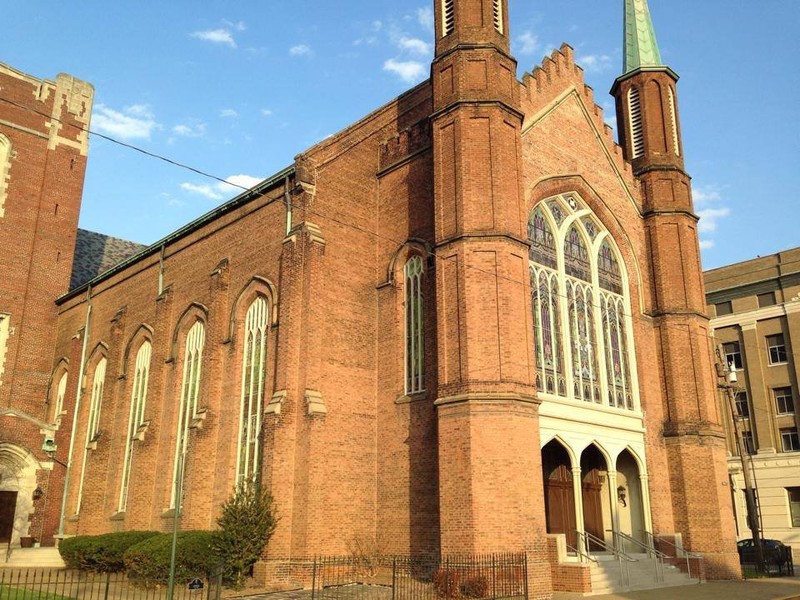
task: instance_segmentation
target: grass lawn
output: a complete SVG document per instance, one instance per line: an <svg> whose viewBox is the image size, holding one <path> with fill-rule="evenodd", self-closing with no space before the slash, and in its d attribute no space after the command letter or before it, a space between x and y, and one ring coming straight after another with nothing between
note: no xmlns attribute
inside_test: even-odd
<svg viewBox="0 0 800 600"><path fill-rule="evenodd" d="M49 593L45 590L41 590L31 591L19 588L4 586L0 586L0 600L77 600L72 597L59 595L54 593Z"/></svg>

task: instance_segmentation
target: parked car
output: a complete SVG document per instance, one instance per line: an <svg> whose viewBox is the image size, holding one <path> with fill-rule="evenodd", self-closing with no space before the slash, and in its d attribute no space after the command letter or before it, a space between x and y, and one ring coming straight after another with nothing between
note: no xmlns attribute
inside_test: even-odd
<svg viewBox="0 0 800 600"><path fill-rule="evenodd" d="M792 548L782 543L781 541L772 539L761 539L763 560L767 574L777 570L777 574L794 574L793 565ZM737 541L737 549L741 565L749 564L754 565L758 561L756 544L752 538Z"/></svg>

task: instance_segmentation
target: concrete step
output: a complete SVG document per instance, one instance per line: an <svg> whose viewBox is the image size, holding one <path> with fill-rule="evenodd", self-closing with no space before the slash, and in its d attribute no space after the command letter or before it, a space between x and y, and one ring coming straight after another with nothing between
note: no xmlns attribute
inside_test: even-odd
<svg viewBox="0 0 800 600"><path fill-rule="evenodd" d="M65 564L61 558L59 551L56 548L49 547L45 548L12 548L11 553L7 560L4 552L0 557L0 568L64 568Z"/></svg>
<svg viewBox="0 0 800 600"><path fill-rule="evenodd" d="M664 565L662 581L657 575L655 560L643 555L637 555L635 561L627 562L627 577L622 585L619 562L615 561L604 560L591 564L592 595L639 590L663 588L698 583L697 579L692 579L673 566Z"/></svg>

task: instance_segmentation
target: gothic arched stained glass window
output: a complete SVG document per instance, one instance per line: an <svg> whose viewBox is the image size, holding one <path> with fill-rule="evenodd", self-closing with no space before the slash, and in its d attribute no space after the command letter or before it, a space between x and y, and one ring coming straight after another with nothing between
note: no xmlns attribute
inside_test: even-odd
<svg viewBox="0 0 800 600"><path fill-rule="evenodd" d="M535 351L537 364L536 385L540 393L631 410L637 408L631 329L624 269L609 233L576 193L546 199L533 209L529 223L531 288Z"/></svg>

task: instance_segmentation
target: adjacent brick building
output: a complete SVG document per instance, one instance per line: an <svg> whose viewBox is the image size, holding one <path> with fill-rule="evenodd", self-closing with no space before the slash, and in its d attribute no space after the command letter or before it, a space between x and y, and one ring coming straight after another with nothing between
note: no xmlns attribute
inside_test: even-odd
<svg viewBox="0 0 800 600"><path fill-rule="evenodd" d="M707 271L704 275L707 290L708 312L716 341L720 345L720 357L737 371L738 378L732 409L726 397L721 398L728 438L728 461L737 538L751 538L744 492L744 479L734 427L740 428L746 454L745 467L752 470L758 501L758 521L764 538L781 540L799 550L800 546L800 439L798 435L798 374L800 370L800 247Z"/></svg>
<svg viewBox="0 0 800 600"><path fill-rule="evenodd" d="M721 416L717 407L695 217L681 144L675 73L661 63L645 1L626 0L626 65L613 86L622 145L616 145L569 46L563 46L520 80L510 51L507 0L435 0L436 49L430 79L297 157L293 165L95 278L66 292L69 269L49 300L59 326L30 347L46 359L43 378L57 383L31 390L29 412L49 424L45 406L63 396L64 417L52 434L66 482L47 491L51 510L32 534L47 544L55 536L123 529L170 529L178 503L184 528L209 528L238 479L256 478L273 493L281 518L260 572L270 578L282 565L314 555L347 553L355 544L398 555L527 550L532 597L548 597L553 588L583 589L587 575L565 576L556 563L611 543L610 529L647 545L663 539L704 554L709 577L738 577ZM30 434L13 443L34 453L43 439Z"/></svg>

